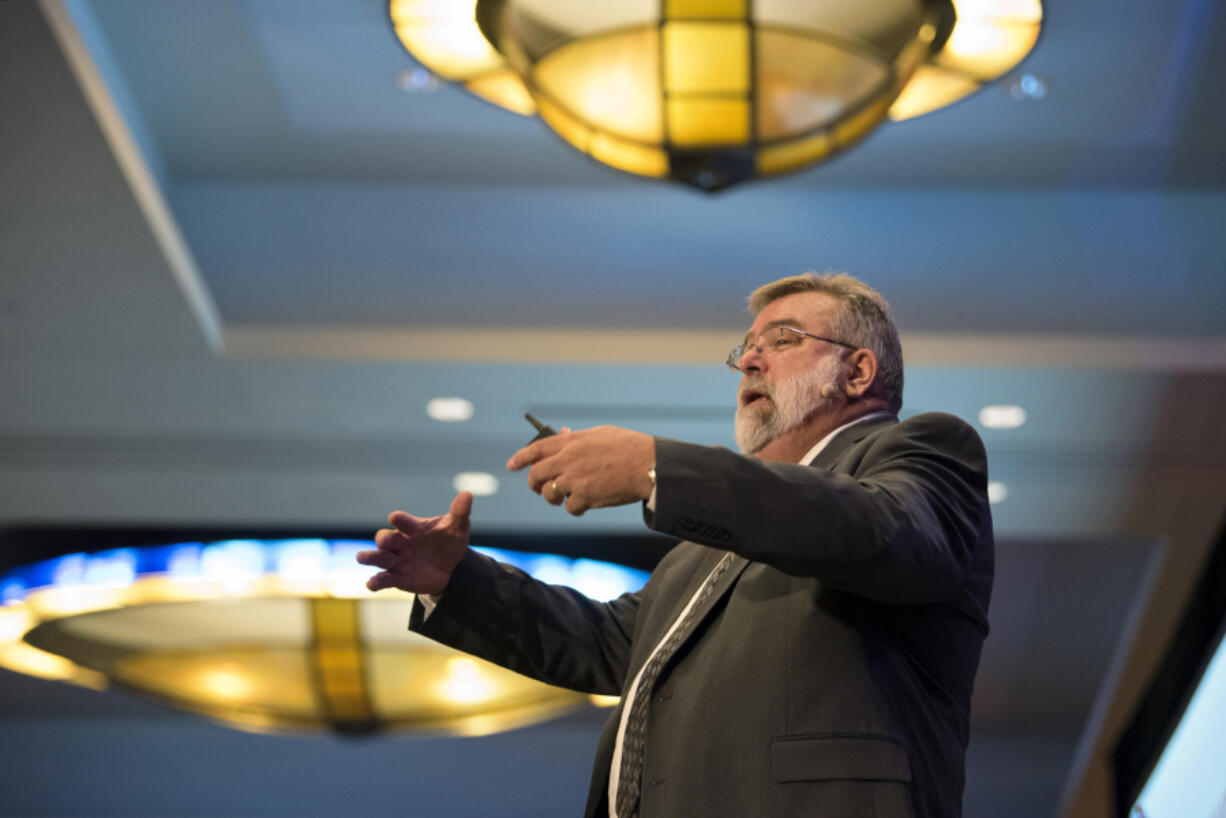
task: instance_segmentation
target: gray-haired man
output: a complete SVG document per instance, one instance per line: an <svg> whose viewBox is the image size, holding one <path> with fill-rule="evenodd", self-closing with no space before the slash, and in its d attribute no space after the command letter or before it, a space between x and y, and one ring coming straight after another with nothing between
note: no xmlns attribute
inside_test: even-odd
<svg viewBox="0 0 1226 818"><path fill-rule="evenodd" d="M509 469L527 469L532 489L572 513L644 500L648 526L686 539L665 556L642 591L598 603L567 589L546 585L467 550L472 495L460 493L446 516L425 519L397 511L360 561L385 569L370 580L371 590L394 586L419 593L410 626L423 634L555 685L623 697L599 743L586 816L791 816L951 818L960 814L971 690L985 636L994 560L985 453L975 430L948 414L923 414L899 423L903 381L901 350L888 307L875 291L850 277L807 274L769 283L749 297L755 321L728 361L741 374L735 434L743 454L662 439L614 426L575 431L534 442L510 457Z"/></svg>

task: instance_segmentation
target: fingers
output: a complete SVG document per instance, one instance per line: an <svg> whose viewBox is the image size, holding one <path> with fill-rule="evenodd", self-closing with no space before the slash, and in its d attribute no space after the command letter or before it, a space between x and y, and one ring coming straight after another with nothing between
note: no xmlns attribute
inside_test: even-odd
<svg viewBox="0 0 1226 818"><path fill-rule="evenodd" d="M369 550L359 552L356 556L356 560L359 564L376 567L385 570L391 570L397 563L397 555L389 550Z"/></svg>
<svg viewBox="0 0 1226 818"><path fill-rule="evenodd" d="M389 571L383 571L372 576L367 580L366 585L367 589L371 591L377 591L395 586L395 581Z"/></svg>
<svg viewBox="0 0 1226 818"><path fill-rule="evenodd" d="M527 479L529 487L535 492L545 496L551 493L552 485L560 475L556 467L552 464L536 463L528 472Z"/></svg>
<svg viewBox="0 0 1226 818"><path fill-rule="evenodd" d="M565 510L575 516L580 516L586 511L597 506L591 501L580 494L572 494L556 481L551 481L542 492L542 497L549 503L556 506L565 504Z"/></svg>
<svg viewBox="0 0 1226 818"><path fill-rule="evenodd" d="M378 549L386 551L398 551L405 547L410 541L408 536L399 530L395 529L382 529L375 533L374 541Z"/></svg>
<svg viewBox="0 0 1226 818"><path fill-rule="evenodd" d="M460 526L468 526L473 504L473 495L467 491L462 491L457 494L451 505L449 513L455 523Z"/></svg>
<svg viewBox="0 0 1226 818"><path fill-rule="evenodd" d="M569 432L565 435L555 435L533 442L514 453L506 464L508 470L517 471L542 459L557 453L567 442L566 438L573 434Z"/></svg>
<svg viewBox="0 0 1226 818"><path fill-rule="evenodd" d="M410 537L417 533L422 527L426 520L414 516L402 511L396 511L388 516L388 523L398 532L406 536Z"/></svg>
<svg viewBox="0 0 1226 818"><path fill-rule="evenodd" d="M572 495L566 498L565 510L573 516L581 516L592 507L591 503L587 500L577 495Z"/></svg>
<svg viewBox="0 0 1226 818"><path fill-rule="evenodd" d="M549 503L553 505L560 505L567 499L567 495L564 489L560 488L556 480L555 480L542 487L541 493L543 498Z"/></svg>

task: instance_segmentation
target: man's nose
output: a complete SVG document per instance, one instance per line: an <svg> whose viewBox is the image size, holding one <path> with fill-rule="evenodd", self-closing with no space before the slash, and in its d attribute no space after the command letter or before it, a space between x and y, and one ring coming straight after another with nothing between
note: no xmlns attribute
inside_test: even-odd
<svg viewBox="0 0 1226 818"><path fill-rule="evenodd" d="M746 344L745 350L739 362L739 367L742 373L755 372L761 372L766 359L761 347L757 343Z"/></svg>

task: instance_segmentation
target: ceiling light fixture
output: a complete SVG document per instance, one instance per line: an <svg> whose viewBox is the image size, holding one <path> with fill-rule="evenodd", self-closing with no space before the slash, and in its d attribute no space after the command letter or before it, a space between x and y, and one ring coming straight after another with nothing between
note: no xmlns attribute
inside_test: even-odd
<svg viewBox="0 0 1226 818"><path fill-rule="evenodd" d="M264 732L331 730L352 735L399 729L478 736L540 721L596 701L582 694L551 687L440 645L405 628L411 595L394 590L371 595L363 585L373 570L356 564L354 556L373 542L309 540L278 541L238 540L66 555L18 568L0 578L0 667L46 679L61 680L98 689L115 687L243 729ZM646 573L604 562L478 548L547 581L562 581L595 598L611 598L646 583Z"/></svg>
<svg viewBox="0 0 1226 818"><path fill-rule="evenodd" d="M1006 430L1020 428L1026 421L1028 415L1022 407L1015 405L988 405L981 409L978 416L979 422L984 428Z"/></svg>
<svg viewBox="0 0 1226 818"><path fill-rule="evenodd" d="M399 40L422 65L483 99L522 114L536 114L567 143L598 162L642 177L665 178L712 192L752 178L797 172L857 143L887 118L902 120L954 103L1012 69L1029 53L1037 39L1043 14L1041 0L862 0L856 3L814 3L801 0L626 0L596 4L541 0L390 0L390 17Z"/></svg>
<svg viewBox="0 0 1226 818"><path fill-rule="evenodd" d="M495 475L485 472L460 472L453 478L453 488L458 492L467 491L476 496L487 496L495 494L499 487L499 481Z"/></svg>
<svg viewBox="0 0 1226 818"><path fill-rule="evenodd" d="M998 481L988 481L987 493L990 504L997 504L1004 501L1008 495L1007 487L1005 483Z"/></svg>
<svg viewBox="0 0 1226 818"><path fill-rule="evenodd" d="M428 417L441 422L461 422L469 420L474 415L474 405L466 399L457 397L436 397L427 402L426 409Z"/></svg>

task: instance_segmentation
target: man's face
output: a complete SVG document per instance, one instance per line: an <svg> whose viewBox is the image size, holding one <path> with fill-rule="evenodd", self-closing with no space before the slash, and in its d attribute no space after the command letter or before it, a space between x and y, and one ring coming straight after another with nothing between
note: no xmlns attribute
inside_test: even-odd
<svg viewBox="0 0 1226 818"><path fill-rule="evenodd" d="M754 453L773 440L801 426L811 418L834 406L841 382L839 347L807 337L794 347L764 354L755 348L748 350L741 363L742 377L739 391L735 427L738 446L746 454ZM770 303L758 315L748 334L748 342L755 344L763 332L775 332L779 326L787 326L821 335L829 335L830 319L838 308L838 301L819 293L798 293ZM766 347L770 334L761 341Z"/></svg>

